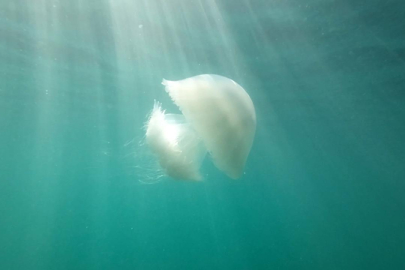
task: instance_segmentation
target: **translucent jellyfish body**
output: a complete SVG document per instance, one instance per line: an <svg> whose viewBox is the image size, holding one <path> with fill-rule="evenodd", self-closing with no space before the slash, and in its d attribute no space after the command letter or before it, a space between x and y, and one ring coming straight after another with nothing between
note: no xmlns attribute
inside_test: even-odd
<svg viewBox="0 0 405 270"><path fill-rule="evenodd" d="M159 103L155 103L152 113L146 125L146 142L157 157L160 165L167 175L174 178L188 180L198 180L202 179L200 168L202 162L207 153L210 155L216 167L235 180L241 176L253 142L256 126L256 117L255 110L252 100L243 88L231 79L217 75L204 74L178 81L171 81L163 80L162 84L173 101L179 108L182 114L166 114Z"/></svg>

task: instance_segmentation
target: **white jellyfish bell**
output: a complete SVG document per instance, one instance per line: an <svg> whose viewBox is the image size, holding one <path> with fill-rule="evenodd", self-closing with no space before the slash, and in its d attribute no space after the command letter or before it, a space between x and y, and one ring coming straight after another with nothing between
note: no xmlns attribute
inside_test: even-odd
<svg viewBox="0 0 405 270"><path fill-rule="evenodd" d="M227 174L230 178L237 179L242 175L245 164L253 142L256 126L256 117L255 110L252 100L243 88L232 80L222 76L205 74L178 81L171 81L163 80L162 84L173 101L179 108L182 114L166 114L159 103L155 102L153 110L146 126L146 141L152 151L158 158L160 165L167 175L176 179L193 180L202 180L199 170L202 162L207 152L208 152L217 168Z"/></svg>

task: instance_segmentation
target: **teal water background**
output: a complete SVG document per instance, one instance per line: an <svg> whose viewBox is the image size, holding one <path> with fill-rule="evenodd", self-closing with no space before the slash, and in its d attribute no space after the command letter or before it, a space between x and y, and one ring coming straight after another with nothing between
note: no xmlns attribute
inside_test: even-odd
<svg viewBox="0 0 405 270"><path fill-rule="evenodd" d="M1 0L0 5L0 270L88 269L405 269L405 4L400 1L361 1L191 0L9 1ZM142 184L158 179L160 173L142 144L143 126L156 98L171 112L177 111L160 83L162 79L177 80L205 73L219 74L234 79L248 91L256 107L258 125L255 141L242 179L234 181L221 174L208 159L203 165L205 180L199 184L163 178L156 184Z"/></svg>

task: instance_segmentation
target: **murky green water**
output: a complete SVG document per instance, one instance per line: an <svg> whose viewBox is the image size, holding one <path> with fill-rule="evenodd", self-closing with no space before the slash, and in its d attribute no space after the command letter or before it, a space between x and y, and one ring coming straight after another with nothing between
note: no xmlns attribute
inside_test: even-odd
<svg viewBox="0 0 405 270"><path fill-rule="evenodd" d="M357 1L193 0L9 1L1 0L0 5L0 269L248 269L404 269L405 210L405 5L399 1ZM230 180L206 160L203 165L205 181L198 183L182 182L162 177L142 141L144 124L156 98L171 112L178 112L160 83L162 78L177 80L205 73L219 74L234 79L248 91L256 107L258 126L255 141L242 180Z"/></svg>

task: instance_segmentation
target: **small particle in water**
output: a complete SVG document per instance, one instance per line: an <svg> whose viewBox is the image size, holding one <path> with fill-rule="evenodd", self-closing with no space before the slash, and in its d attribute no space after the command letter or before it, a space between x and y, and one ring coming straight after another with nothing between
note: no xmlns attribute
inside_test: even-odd
<svg viewBox="0 0 405 270"><path fill-rule="evenodd" d="M137 26L139 27L137 28L142 29L143 27L143 25L141 24Z"/></svg>

